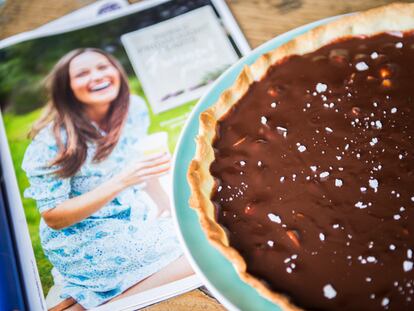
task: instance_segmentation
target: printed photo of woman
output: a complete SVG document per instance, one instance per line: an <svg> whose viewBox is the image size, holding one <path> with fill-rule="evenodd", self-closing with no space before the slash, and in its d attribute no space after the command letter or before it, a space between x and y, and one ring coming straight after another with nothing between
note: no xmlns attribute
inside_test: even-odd
<svg viewBox="0 0 414 311"><path fill-rule="evenodd" d="M158 179L170 170L170 155L166 152L144 157L139 151L149 125L148 111L144 99L130 94L128 80L119 62L106 52L92 48L82 48L69 52L57 62L47 80L49 99L44 115L34 124L31 133L32 140L26 151L22 166L31 184L24 195L35 200L42 217L39 230L42 247L54 270L63 280L61 295L68 310L81 310L98 306L106 302L143 291L194 274L184 257L177 239L170 214L169 200Z"/></svg>

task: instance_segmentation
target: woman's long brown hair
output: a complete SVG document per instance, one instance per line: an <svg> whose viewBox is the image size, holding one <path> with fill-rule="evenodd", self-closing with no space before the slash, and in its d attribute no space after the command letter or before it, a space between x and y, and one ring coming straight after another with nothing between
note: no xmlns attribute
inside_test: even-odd
<svg viewBox="0 0 414 311"><path fill-rule="evenodd" d="M49 100L41 117L33 126L29 135L32 139L45 127L52 123L53 133L58 146L58 153L56 157L49 165L57 167L56 174L64 179L75 175L84 163L87 157L88 147L88 143L92 143L96 144L96 151L92 160L98 162L107 157L112 151L118 142L123 126L125 122L129 106L130 91L125 72L119 62L109 54L101 50L93 48L80 48L72 51L63 56L54 67L46 79L46 86L49 96ZM79 101L74 95L70 86L69 66L71 61L77 56L86 52L95 52L104 55L112 65L116 67L120 73L121 84L118 96L112 102L105 120L104 120L106 135L102 135L98 129L93 125L84 112L84 104Z"/></svg>

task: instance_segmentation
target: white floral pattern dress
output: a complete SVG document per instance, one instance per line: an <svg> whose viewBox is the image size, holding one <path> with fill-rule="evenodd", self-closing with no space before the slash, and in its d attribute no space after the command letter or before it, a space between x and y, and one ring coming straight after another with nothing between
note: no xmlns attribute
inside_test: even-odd
<svg viewBox="0 0 414 311"><path fill-rule="evenodd" d="M95 307L118 295L133 285L164 267L179 257L182 252L175 234L171 218L154 218L155 204L145 192L137 186L128 188L94 214L78 223L61 230L50 229L42 219L40 223L40 237L44 252L52 264L63 277L64 285L61 298L72 297L85 308ZM138 158L137 150L141 139L146 133L149 123L148 111L142 99L132 96L126 123L116 146L107 159L98 163L92 162L95 149L94 145L89 145L87 160L75 176L64 179L57 177L53 172L56 168L46 166L56 156L58 149L50 126L42 130L34 139L26 150L22 166L28 177L31 186L25 191L25 197L33 198L36 202L40 213L52 209L64 201L90 191L123 169L133 157Z"/></svg>

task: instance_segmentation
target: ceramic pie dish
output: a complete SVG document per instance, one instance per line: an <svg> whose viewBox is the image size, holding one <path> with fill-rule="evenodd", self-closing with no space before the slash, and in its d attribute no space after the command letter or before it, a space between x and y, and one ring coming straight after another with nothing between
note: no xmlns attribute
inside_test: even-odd
<svg viewBox="0 0 414 311"><path fill-rule="evenodd" d="M414 28L414 10L412 5L395 4L340 19L313 30L262 56L251 66L245 68L236 81L213 106L201 114L196 153L188 172L191 195L190 204L199 214L201 224L211 244L218 248L232 263L243 280L258 290L260 294L288 310L307 308L347 309L380 308L402 310L411 308L412 259L410 226L414 216L409 208L412 203L412 132L411 91L404 81L410 78L410 68L412 37L410 30ZM380 277L386 268L396 273L393 279ZM371 228L368 234L354 227ZM315 273L312 286L304 286ZM349 245L353 235L356 246ZM392 148L399 152L381 152ZM261 191L268 188L270 195ZM394 118L398 110L402 115ZM399 121L403 127L395 128ZM337 252L343 256L337 259Z"/></svg>

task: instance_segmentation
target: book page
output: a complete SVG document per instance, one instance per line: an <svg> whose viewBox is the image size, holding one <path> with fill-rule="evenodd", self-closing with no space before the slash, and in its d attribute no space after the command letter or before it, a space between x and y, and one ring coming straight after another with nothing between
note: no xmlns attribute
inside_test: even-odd
<svg viewBox="0 0 414 311"><path fill-rule="evenodd" d="M203 94L211 83L227 68L239 58L231 45L223 28L220 24L211 6L205 6L166 21L123 35L121 38L128 53L136 73L142 84L152 109L157 113L164 111L185 103L190 100L198 98Z"/></svg>
<svg viewBox="0 0 414 311"><path fill-rule="evenodd" d="M50 28L29 33L1 42L0 78L2 82L0 90L1 125L0 130L1 156L16 241L28 300L35 309L48 309L70 299L85 308L133 308L145 306L195 288L201 284L184 257L171 217L170 195L171 183L169 175L170 161L183 125L199 98L218 75L248 51L248 45L223 2L204 0L192 2L175 0L171 1L148 1L122 9L110 17L103 16L81 27L74 25L52 34ZM167 40L159 40L155 51L141 41L163 35L166 26L176 29L174 46ZM144 49L135 55L124 48L128 45ZM154 74L157 70L166 74L158 83ZM170 95L180 89L187 90L179 96ZM148 61L153 58L159 64L149 67ZM189 32L183 32L183 25L187 25ZM203 55L206 49L211 55Z"/></svg>

